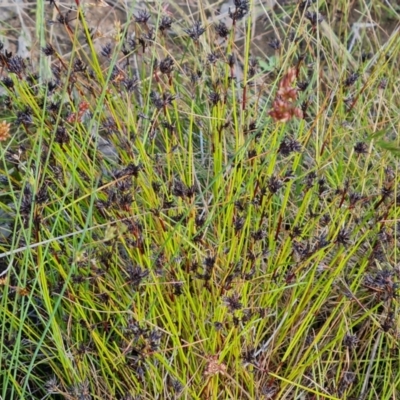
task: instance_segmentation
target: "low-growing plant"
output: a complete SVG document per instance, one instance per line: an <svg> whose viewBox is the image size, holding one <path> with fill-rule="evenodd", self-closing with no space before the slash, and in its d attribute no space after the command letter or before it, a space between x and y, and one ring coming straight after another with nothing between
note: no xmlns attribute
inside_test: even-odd
<svg viewBox="0 0 400 400"><path fill-rule="evenodd" d="M212 7L201 6L186 19L177 18L162 4L128 11L127 23L116 23L112 35L98 39L87 20L87 6L78 3L66 14L56 1L49 4L56 18L51 24L68 38L60 44L42 29L46 42L30 61L0 47L1 84L0 269L1 278L0 389L1 399L218 399L392 399L400 396L399 339L398 189L399 65L400 42L397 28L386 42L371 41L375 54L367 57L363 39L350 52L345 44L352 33L348 19L352 7L344 0L333 6L324 2L300 1L266 10L255 1L235 0L223 20ZM265 16L276 33L262 50L257 48L254 30ZM391 6L386 13L400 17Z"/></svg>

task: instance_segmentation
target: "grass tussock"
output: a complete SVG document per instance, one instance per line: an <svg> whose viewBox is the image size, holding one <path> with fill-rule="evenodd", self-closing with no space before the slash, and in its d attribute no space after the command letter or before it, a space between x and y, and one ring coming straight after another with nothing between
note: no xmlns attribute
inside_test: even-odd
<svg viewBox="0 0 400 400"><path fill-rule="evenodd" d="M111 36L98 39L87 22L85 6L78 4L68 13L55 2L46 5L55 15L50 36L43 23L43 45L37 59L26 60L1 47L0 150L0 272L0 395L1 399L392 399L400 396L399 311L399 175L399 30L382 42L375 30L358 32L359 38L352 41L351 5L343 0L332 5L312 1L288 2L249 19L259 2L236 0L228 13L229 25L217 16L213 7L204 7L186 19L175 17L161 5L135 12L128 10L128 23L116 23ZM365 22L400 16L389 4L373 10L360 3L357 16ZM255 39L260 26L268 33L275 32L264 47ZM52 38L58 31L68 39L62 45Z"/></svg>

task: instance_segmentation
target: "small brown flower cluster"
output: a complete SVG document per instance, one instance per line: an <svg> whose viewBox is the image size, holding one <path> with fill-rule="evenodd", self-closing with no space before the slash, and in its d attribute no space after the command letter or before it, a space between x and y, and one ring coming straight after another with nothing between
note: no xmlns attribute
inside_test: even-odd
<svg viewBox="0 0 400 400"><path fill-rule="evenodd" d="M225 364L218 361L218 357L217 355L213 355L209 357L208 358L208 362L205 370L204 373L205 376L213 376L218 374L222 374L222 375L226 373L227 368Z"/></svg>
<svg viewBox="0 0 400 400"><path fill-rule="evenodd" d="M5 121L2 121L0 124L0 141L4 141L8 139L10 136L10 124Z"/></svg>
<svg viewBox="0 0 400 400"><path fill-rule="evenodd" d="M70 123L76 122L81 123L85 114L89 109L89 103L88 103L85 101L84 101L79 104L77 113L72 113L67 117L67 121Z"/></svg>
<svg viewBox="0 0 400 400"><path fill-rule="evenodd" d="M279 84L279 88L276 96L272 106L273 109L268 114L276 121L282 122L286 122L290 120L294 117L303 118L303 113L301 109L296 107L294 103L297 99L297 94L298 88L292 87L297 77L297 72L296 68L290 68L286 74L282 78Z"/></svg>

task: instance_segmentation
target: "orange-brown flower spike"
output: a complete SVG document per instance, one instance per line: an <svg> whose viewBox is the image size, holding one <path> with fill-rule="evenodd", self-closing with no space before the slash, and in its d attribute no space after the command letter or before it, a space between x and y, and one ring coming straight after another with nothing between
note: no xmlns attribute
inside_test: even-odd
<svg viewBox="0 0 400 400"><path fill-rule="evenodd" d="M281 79L276 97L272 105L272 110L268 113L275 121L286 122L295 117L299 118L303 118L303 113L301 109L296 107L293 103L297 100L297 95L298 89L295 87L293 87L297 77L297 69L293 67L288 70L288 71Z"/></svg>

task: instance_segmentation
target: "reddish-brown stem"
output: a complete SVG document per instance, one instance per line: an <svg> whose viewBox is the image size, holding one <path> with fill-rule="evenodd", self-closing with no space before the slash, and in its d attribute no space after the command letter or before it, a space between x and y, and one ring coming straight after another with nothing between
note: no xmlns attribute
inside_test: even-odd
<svg viewBox="0 0 400 400"><path fill-rule="evenodd" d="M242 106L242 110L245 110L246 106L246 101L247 89L247 85L244 85L243 91Z"/></svg>

